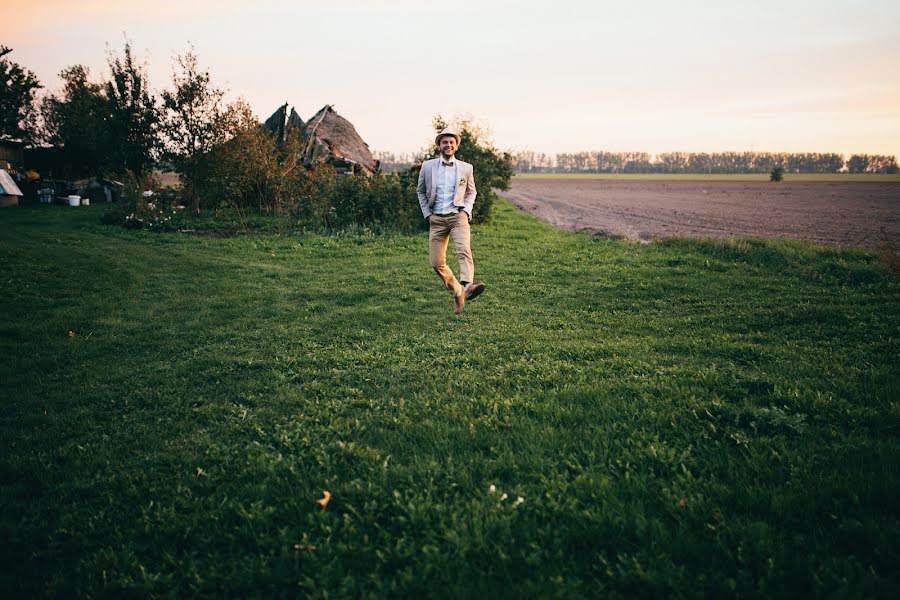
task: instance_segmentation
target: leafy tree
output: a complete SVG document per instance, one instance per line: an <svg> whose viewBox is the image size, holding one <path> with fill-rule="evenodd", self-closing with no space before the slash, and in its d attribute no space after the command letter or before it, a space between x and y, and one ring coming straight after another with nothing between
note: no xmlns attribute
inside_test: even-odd
<svg viewBox="0 0 900 600"><path fill-rule="evenodd" d="M227 134L227 128L222 106L223 91L213 86L209 72L199 68L196 54L192 48L186 54L176 56L176 66L172 78L173 90L161 93L163 109L162 129L166 138L165 156L170 160L181 177L183 189L195 210L200 210L200 189L206 186L206 179L210 174L210 153L216 144L223 142Z"/></svg>
<svg viewBox="0 0 900 600"><path fill-rule="evenodd" d="M217 145L209 155L213 167L211 180L201 190L209 206L224 202L243 211L250 208L266 213L278 212L285 208L286 203L296 197L297 179L303 169L300 163L302 148L298 132L291 132L282 144L277 144L274 135L263 128L246 102L240 100L229 105L224 114L225 141Z"/></svg>
<svg viewBox="0 0 900 600"><path fill-rule="evenodd" d="M678 152L670 152L657 155L657 165L660 171L666 173L683 173L687 170L689 158L688 153Z"/></svg>
<svg viewBox="0 0 900 600"><path fill-rule="evenodd" d="M835 153L820 154L817 166L817 172L824 173L836 173L840 171L844 164L844 160L842 155Z"/></svg>
<svg viewBox="0 0 900 600"><path fill-rule="evenodd" d="M457 156L462 160L473 164L478 195L475 204L472 217L474 222L486 222L490 220L492 206L496 196L494 189L508 190L513 173L513 158L508 152L500 152L488 141L485 130L470 118L463 118L456 123L456 130L461 139ZM437 134L447 127L447 122L439 115L433 119L433 128ZM434 153L434 145L432 140L426 157L431 157Z"/></svg>
<svg viewBox="0 0 900 600"><path fill-rule="evenodd" d="M639 152L630 152L625 154L625 164L623 170L626 173L643 173L650 172L651 168L650 157L649 153Z"/></svg>
<svg viewBox="0 0 900 600"><path fill-rule="evenodd" d="M0 135L30 142L34 140L35 92L42 87L39 83L34 73L5 58L13 50L4 46L0 46L0 102Z"/></svg>
<svg viewBox="0 0 900 600"><path fill-rule="evenodd" d="M865 173L868 167L869 157L867 155L853 154L847 162L848 170L851 173Z"/></svg>
<svg viewBox="0 0 900 600"><path fill-rule="evenodd" d="M149 171L155 163L160 145L158 133L159 123L159 111L155 97L150 94L146 64L140 64L136 61L131 49L130 42L126 41L122 58L110 51L108 58L111 78L105 85L105 91L110 110L111 156L112 163L117 172L131 171L139 175Z"/></svg>
<svg viewBox="0 0 900 600"><path fill-rule="evenodd" d="M43 124L41 134L44 140L60 149L65 171L63 175L71 177L80 177L99 174L112 167L108 151L110 144L109 107L101 85L90 81L88 67L75 65L60 72L59 76L64 81L61 93L46 96L42 99L40 110Z"/></svg>
<svg viewBox="0 0 900 600"><path fill-rule="evenodd" d="M769 177L771 181L775 182L779 182L783 180L783 175L784 169L779 166L775 166L771 171Z"/></svg>
<svg viewBox="0 0 900 600"><path fill-rule="evenodd" d="M896 159L893 155L880 155L854 154L849 159L847 165L850 173L867 173L890 174L899 172Z"/></svg>

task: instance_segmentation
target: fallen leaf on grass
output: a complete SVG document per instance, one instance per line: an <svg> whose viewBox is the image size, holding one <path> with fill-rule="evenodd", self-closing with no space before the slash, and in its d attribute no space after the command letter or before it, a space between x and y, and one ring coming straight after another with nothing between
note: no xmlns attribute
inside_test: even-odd
<svg viewBox="0 0 900 600"><path fill-rule="evenodd" d="M331 494L328 490L323 490L323 497L316 501L324 510L329 503L331 498Z"/></svg>
<svg viewBox="0 0 900 600"><path fill-rule="evenodd" d="M69 330L67 335L69 336L67 337L74 337L76 336L76 332L72 330Z"/></svg>

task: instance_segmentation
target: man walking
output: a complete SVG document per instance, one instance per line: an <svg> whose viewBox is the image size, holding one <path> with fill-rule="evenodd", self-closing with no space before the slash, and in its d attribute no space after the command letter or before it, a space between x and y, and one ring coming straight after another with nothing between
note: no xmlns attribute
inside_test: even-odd
<svg viewBox="0 0 900 600"><path fill-rule="evenodd" d="M463 310L466 300L472 300L485 290L485 285L474 281L474 264L470 244L470 223L476 195L473 166L456 158L455 154L460 142L460 136L450 129L445 129L434 138L441 156L424 162L419 174L417 192L422 212L429 225L429 262L454 298L455 307L454 311L457 315ZM452 235L460 266L460 280L458 281L446 263L446 252L450 235Z"/></svg>

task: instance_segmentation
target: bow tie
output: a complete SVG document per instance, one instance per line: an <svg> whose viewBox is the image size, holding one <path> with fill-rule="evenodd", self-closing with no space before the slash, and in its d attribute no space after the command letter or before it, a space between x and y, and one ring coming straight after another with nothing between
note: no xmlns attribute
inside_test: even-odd
<svg viewBox="0 0 900 600"><path fill-rule="evenodd" d="M455 163L453 162L449 162L441 161L441 164L444 166L451 167L455 165Z"/></svg>

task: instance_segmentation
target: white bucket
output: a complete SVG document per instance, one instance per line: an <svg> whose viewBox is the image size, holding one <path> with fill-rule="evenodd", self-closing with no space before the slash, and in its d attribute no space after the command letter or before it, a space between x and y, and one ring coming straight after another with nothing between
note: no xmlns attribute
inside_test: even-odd
<svg viewBox="0 0 900 600"><path fill-rule="evenodd" d="M83 198L79 201L82 206L86 206L90 205L90 199L88 198Z"/></svg>
<svg viewBox="0 0 900 600"><path fill-rule="evenodd" d="M79 206L81 202L81 197L77 195L69 195L68 198L68 202L69 206Z"/></svg>

